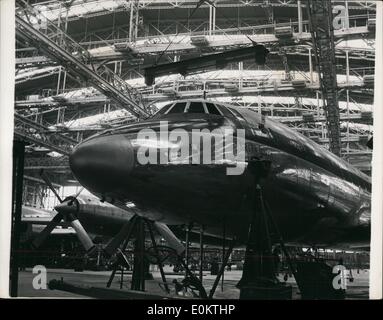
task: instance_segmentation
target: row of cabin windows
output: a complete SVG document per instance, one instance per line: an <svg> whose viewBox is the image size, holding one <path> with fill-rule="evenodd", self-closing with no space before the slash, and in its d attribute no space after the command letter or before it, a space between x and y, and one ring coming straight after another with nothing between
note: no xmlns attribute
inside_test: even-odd
<svg viewBox="0 0 383 320"><path fill-rule="evenodd" d="M222 112L212 103L204 102L193 101L189 102L178 102L174 104L171 104L167 105L161 109L158 113L159 114L163 114L186 113L201 113L218 115L222 115Z"/></svg>

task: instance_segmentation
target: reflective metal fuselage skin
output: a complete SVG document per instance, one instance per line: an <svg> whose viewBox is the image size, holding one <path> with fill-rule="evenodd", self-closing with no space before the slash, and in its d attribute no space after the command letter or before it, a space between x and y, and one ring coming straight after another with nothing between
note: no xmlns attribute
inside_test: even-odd
<svg viewBox="0 0 383 320"><path fill-rule="evenodd" d="M96 235L114 236L118 233L124 224L132 218L134 214L125 209L125 210L106 203L101 202L99 199L87 196L79 196L76 203L73 205L77 206L75 214L86 230L86 231Z"/></svg>
<svg viewBox="0 0 383 320"><path fill-rule="evenodd" d="M369 243L371 180L365 175L311 140L287 127L248 110L240 109L238 116L222 106L223 115L198 114L188 113L156 116L152 119L129 125L99 134L88 139L77 146L70 158L71 169L81 184L96 195L123 209L127 203L135 205L134 212L145 217L171 225L195 223L204 226L206 233L218 236L225 234L242 242L246 240L253 204L254 178L246 168L241 175L227 175L227 168L236 165L229 161L214 164L194 164L190 157L177 161L165 161L155 164L141 164L136 157L142 147L163 155L168 151L169 141L162 139L159 133L163 121L167 121L168 131L183 129L189 134L190 150L202 154L207 151L201 147L197 150L191 143L194 129L206 129L224 134L228 129L236 133L238 129L244 129L246 136L246 161L254 157L271 161L271 170L263 186L263 195L284 238L291 243L330 245L344 243ZM146 128L158 133L155 139L143 139L138 136L140 130ZM181 141L169 146L178 149Z"/></svg>

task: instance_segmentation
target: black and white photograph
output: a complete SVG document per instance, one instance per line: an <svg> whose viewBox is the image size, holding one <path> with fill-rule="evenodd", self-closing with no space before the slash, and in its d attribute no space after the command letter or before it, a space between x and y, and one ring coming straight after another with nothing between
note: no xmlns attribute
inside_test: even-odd
<svg viewBox="0 0 383 320"><path fill-rule="evenodd" d="M378 1L326 0L0 0L1 79L0 84L0 220L0 293L0 297L157 300L145 313L179 318L184 313L229 315L236 308L228 302L235 300L365 300L382 298L382 154L383 121L382 76L383 4ZM162 309L161 300L217 301L228 300L216 308Z"/></svg>

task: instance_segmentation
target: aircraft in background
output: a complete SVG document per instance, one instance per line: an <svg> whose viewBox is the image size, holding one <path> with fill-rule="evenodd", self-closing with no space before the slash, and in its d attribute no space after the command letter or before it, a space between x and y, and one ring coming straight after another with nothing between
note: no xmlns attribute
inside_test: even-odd
<svg viewBox="0 0 383 320"><path fill-rule="evenodd" d="M27 206L22 206L22 222L26 227L26 238L33 241L33 247L40 247L50 233L52 236L61 235L76 235L75 229L71 227L71 222L66 217L73 215L79 221L86 231L92 241L97 237L102 236L106 242L111 240L135 214L133 204L130 210L122 209L106 202L101 201L99 198L91 195L82 195L79 193L76 195L69 196L60 203L54 207L54 211L39 209ZM176 240L169 235L165 235L165 239L180 253L184 251L184 247L180 241ZM205 236L204 243L210 246L221 246L222 242L220 238L209 236ZM185 234L182 226L171 226L171 232L179 239L185 239ZM53 229L49 228L50 232L49 234L44 230L54 219L57 214L61 214L64 218L57 223ZM199 242L199 236L194 232L190 232L189 239L190 242ZM80 242L84 242L80 236Z"/></svg>
<svg viewBox="0 0 383 320"><path fill-rule="evenodd" d="M40 233L44 228L54 218L57 213L65 214L74 214L84 226L88 233L93 237L100 235L112 236L118 232L123 224L132 218L133 214L107 203L100 201L97 197L89 195L73 195L68 197L61 203L55 206L53 210L47 210L24 205L22 207L22 223L27 226L28 238L33 237ZM50 233L54 235L59 234L75 234L75 230L70 225L68 221L62 220Z"/></svg>

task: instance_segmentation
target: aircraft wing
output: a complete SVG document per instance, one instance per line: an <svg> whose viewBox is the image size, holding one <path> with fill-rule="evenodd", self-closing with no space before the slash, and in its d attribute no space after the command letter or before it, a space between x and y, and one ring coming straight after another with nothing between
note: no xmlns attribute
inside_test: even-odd
<svg viewBox="0 0 383 320"><path fill-rule="evenodd" d="M76 234L75 230L71 227L61 226L62 227L58 226L52 230L51 235L63 235ZM32 223L32 232L33 234L37 234L41 232L45 227L45 225L38 223Z"/></svg>
<svg viewBox="0 0 383 320"><path fill-rule="evenodd" d="M22 217L22 222L27 224L38 225L46 225L51 221L51 217ZM69 223L62 221L58 224L58 226L65 227L69 227L70 225Z"/></svg>
<svg viewBox="0 0 383 320"><path fill-rule="evenodd" d="M21 221L24 223L34 225L47 225L57 213L57 212L32 207L23 205L22 208L22 216ZM63 227L67 227L70 225L62 220L59 224L59 226Z"/></svg>

